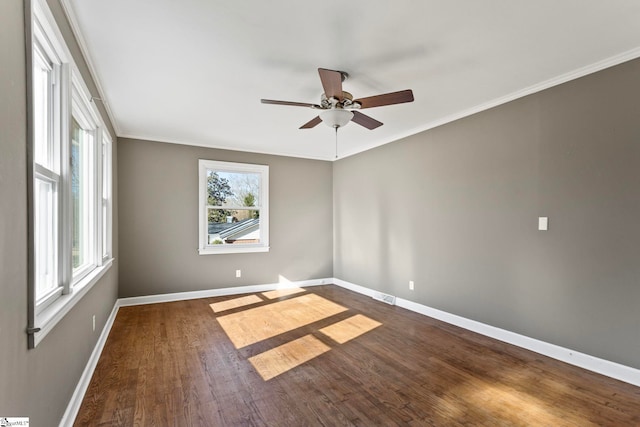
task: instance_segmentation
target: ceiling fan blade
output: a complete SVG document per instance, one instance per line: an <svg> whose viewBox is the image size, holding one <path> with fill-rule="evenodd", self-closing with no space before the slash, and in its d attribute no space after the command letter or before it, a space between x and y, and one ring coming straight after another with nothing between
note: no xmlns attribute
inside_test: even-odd
<svg viewBox="0 0 640 427"><path fill-rule="evenodd" d="M351 110L353 114L352 121L370 130L376 129L384 124L366 115L354 110Z"/></svg>
<svg viewBox="0 0 640 427"><path fill-rule="evenodd" d="M331 70L320 68L318 70L325 94L327 98L333 97L341 101L343 100L342 79L342 74L338 71Z"/></svg>
<svg viewBox="0 0 640 427"><path fill-rule="evenodd" d="M309 129L314 127L323 121L321 119L319 116L317 116L311 120L300 127L299 129Z"/></svg>
<svg viewBox="0 0 640 427"><path fill-rule="evenodd" d="M284 101L265 99L261 99L261 103L266 104L284 105L287 106L296 106L314 108L321 108L319 105L307 103Z"/></svg>
<svg viewBox="0 0 640 427"><path fill-rule="evenodd" d="M361 109L382 106L404 103L411 102L415 100L411 89L379 95L353 100L361 104Z"/></svg>

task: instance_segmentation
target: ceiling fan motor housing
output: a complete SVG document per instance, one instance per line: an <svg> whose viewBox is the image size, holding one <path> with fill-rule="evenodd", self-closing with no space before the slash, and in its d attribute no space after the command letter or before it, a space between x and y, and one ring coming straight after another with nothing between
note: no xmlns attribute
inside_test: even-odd
<svg viewBox="0 0 640 427"><path fill-rule="evenodd" d="M359 102L353 100L353 96L350 92L342 91L342 101L334 97L327 97L327 95L323 93L321 96L321 100L320 105L323 109L340 108L354 109L358 109L362 106Z"/></svg>

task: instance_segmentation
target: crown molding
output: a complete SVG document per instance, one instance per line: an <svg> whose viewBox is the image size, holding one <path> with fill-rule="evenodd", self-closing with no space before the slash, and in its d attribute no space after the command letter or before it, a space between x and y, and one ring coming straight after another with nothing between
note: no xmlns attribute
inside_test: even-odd
<svg viewBox="0 0 640 427"><path fill-rule="evenodd" d="M429 122L423 125L401 133L397 134L392 138L358 150L348 151L341 156L338 160L355 155L386 144L441 126L475 114L507 103L524 97L603 70L635 59L640 58L640 47L638 47L571 71L491 100L472 107Z"/></svg>
<svg viewBox="0 0 640 427"><path fill-rule="evenodd" d="M60 0L64 12L85 61L98 92L98 96L91 99L98 98L102 103L111 124L117 137L120 136L121 131L114 112L110 107L107 96L100 79L99 74L93 60L89 49L80 27L78 19L73 7L71 0Z"/></svg>

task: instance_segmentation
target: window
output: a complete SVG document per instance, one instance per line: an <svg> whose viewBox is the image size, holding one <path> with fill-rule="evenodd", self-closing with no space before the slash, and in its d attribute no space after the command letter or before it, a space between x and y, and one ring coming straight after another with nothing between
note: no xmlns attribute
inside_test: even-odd
<svg viewBox="0 0 640 427"><path fill-rule="evenodd" d="M32 148L30 157L31 183L30 197L32 272L30 283L29 346L33 348L106 271L111 264L111 141L100 116L64 42L45 0L34 0L30 3L32 10L30 69L31 102L29 122Z"/></svg>
<svg viewBox="0 0 640 427"><path fill-rule="evenodd" d="M96 255L97 245L96 227L97 221L97 209L96 184L99 179L96 158L96 135L98 131L96 122L91 116L88 103L84 102L80 89L74 83L72 95L72 116L70 162L71 194L72 212L72 261L73 281L76 282L84 277L100 263Z"/></svg>
<svg viewBox="0 0 640 427"><path fill-rule="evenodd" d="M111 142L107 133L103 133L103 137L101 146L102 154L102 167L101 171L102 179L102 213L102 241L101 254L103 263L107 262L111 257L112 239L111 235L112 219L111 196L112 192L111 171L112 171L111 154L112 149Z"/></svg>
<svg viewBox="0 0 640 427"><path fill-rule="evenodd" d="M200 159L199 164L199 254L252 252L265 252L269 250L268 215L268 166L214 161Z"/></svg>
<svg viewBox="0 0 640 427"><path fill-rule="evenodd" d="M39 21L35 21L33 26L34 36L32 55L32 121L34 172L33 182L34 228L34 241L33 245L35 257L34 273L35 281L35 299L38 308L44 308L64 291L59 280L59 231L60 205L59 201L61 186L60 137L61 127L58 119L61 108L61 83L62 65L60 57Z"/></svg>

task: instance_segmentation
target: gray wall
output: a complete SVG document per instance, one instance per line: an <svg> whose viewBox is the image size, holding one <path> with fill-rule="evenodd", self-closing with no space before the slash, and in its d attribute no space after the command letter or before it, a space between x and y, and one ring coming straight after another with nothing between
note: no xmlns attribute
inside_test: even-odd
<svg viewBox="0 0 640 427"><path fill-rule="evenodd" d="M117 263L44 339L35 350L27 350L27 246L26 89L25 49L23 0L1 0L0 6L0 280L0 416L29 416L33 426L53 426L59 423L85 366L117 297ZM88 85L96 93L84 63L66 22L60 20L60 27ZM63 15L57 2L51 1L54 14L58 19ZM96 332L92 331L91 316L96 314ZM117 250L117 238L113 246Z"/></svg>
<svg viewBox="0 0 640 427"><path fill-rule="evenodd" d="M637 368L640 362L640 63L639 59L550 89L504 105L337 162L334 166L334 272L336 277L495 326ZM537 216L549 216L549 231L537 231ZM408 281L415 280L415 291L409 291Z"/></svg>
<svg viewBox="0 0 640 427"><path fill-rule="evenodd" d="M328 162L230 151L120 138L119 145L118 173L120 184L120 243L121 257L119 283L120 297L160 294L247 285L278 283L281 276L291 281L328 277L333 276L332 263L332 164ZM270 165L270 251L266 253L198 255L198 162L200 158L205 159ZM242 269L242 278L235 278L235 269Z"/></svg>

